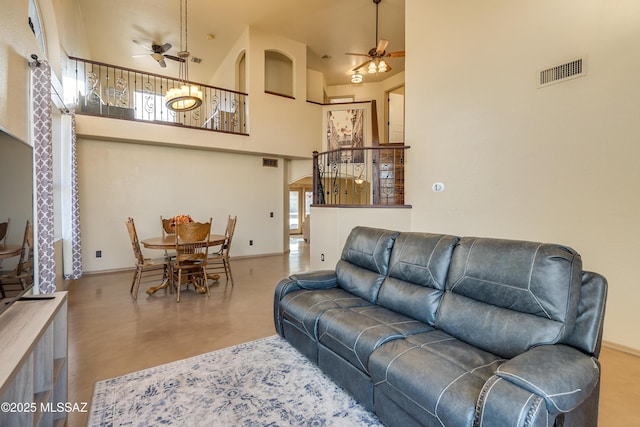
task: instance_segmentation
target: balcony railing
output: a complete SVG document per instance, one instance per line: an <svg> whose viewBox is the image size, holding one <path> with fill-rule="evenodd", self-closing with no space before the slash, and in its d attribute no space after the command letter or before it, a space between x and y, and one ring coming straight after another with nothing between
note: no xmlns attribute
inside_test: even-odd
<svg viewBox="0 0 640 427"><path fill-rule="evenodd" d="M342 148L321 153L313 152L313 204L318 205L347 206L405 206L404 193L404 175L407 146L391 144L373 147L357 148Z"/></svg>
<svg viewBox="0 0 640 427"><path fill-rule="evenodd" d="M69 59L75 64L75 94L78 114L82 114L183 126L193 128L244 135L248 135L247 110L248 94L241 92L190 82L199 87L203 94L203 103L199 108L183 113L176 113L166 108L164 100L164 95L168 89L179 86L178 79L73 57Z"/></svg>

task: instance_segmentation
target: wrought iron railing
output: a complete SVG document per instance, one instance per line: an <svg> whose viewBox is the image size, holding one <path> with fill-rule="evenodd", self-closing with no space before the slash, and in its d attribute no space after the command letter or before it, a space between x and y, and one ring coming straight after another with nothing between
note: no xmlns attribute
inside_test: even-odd
<svg viewBox="0 0 640 427"><path fill-rule="evenodd" d="M321 153L313 152L313 204L318 205L358 205L401 206L405 205L404 179L406 151L411 147L391 144L373 147L357 148L342 148Z"/></svg>
<svg viewBox="0 0 640 427"><path fill-rule="evenodd" d="M193 82L189 82L199 87L203 94L203 103L199 108L183 113L176 113L166 108L163 96L169 88L178 86L178 79L78 58L70 57L75 71L75 94L76 112L83 114L175 125L244 135L248 134L247 111L248 94Z"/></svg>

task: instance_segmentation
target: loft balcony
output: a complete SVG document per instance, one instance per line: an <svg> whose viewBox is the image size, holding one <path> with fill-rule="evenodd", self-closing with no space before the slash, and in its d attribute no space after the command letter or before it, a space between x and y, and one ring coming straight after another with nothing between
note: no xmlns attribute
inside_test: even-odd
<svg viewBox="0 0 640 427"><path fill-rule="evenodd" d="M402 145L386 144L373 147L351 148L341 148L320 153L313 152L313 206L318 207L411 207L405 204L404 184L406 152L411 147Z"/></svg>
<svg viewBox="0 0 640 427"><path fill-rule="evenodd" d="M192 82L203 92L203 104L192 111L176 113L166 108L164 95L168 89L179 86L178 79L79 58L71 57L68 69L76 78L65 82L65 92L72 86L77 115L112 118L134 122L140 122L229 134L249 136L248 109L248 94L241 92ZM367 132L372 135L369 147L344 147L312 155L313 197L313 207L383 207L410 208L405 203L405 164L408 147L401 144L379 144L376 106L374 101L365 101L370 104L372 122L367 124ZM304 119L293 133L308 135L310 126L315 120L320 121L323 113L321 106L306 102L303 108L295 107ZM313 152L314 142L307 151L302 151L303 145L280 147L280 152L273 155L294 156L302 159ZM260 142L252 145L251 149L266 154L276 145L272 139L259 137ZM215 147L207 137L205 145L199 142L188 145L195 147ZM293 98L280 98L276 104L280 107L289 102L296 102ZM176 136L174 132L163 132L157 144L174 144L161 139L167 134ZM227 140L217 144L223 150L228 149ZM119 131L110 125L108 131ZM333 129L329 137L336 139ZM260 148L259 143L268 144ZM120 134L115 139L124 137Z"/></svg>
<svg viewBox="0 0 640 427"><path fill-rule="evenodd" d="M178 87L179 83L177 79L164 76L79 58L70 57L71 67L75 74L75 94L78 114L146 122L165 125L178 126L239 135L248 135L247 108L248 94L189 81L203 92L203 101L200 107L184 113L176 113L166 108L164 98L166 91L173 87Z"/></svg>

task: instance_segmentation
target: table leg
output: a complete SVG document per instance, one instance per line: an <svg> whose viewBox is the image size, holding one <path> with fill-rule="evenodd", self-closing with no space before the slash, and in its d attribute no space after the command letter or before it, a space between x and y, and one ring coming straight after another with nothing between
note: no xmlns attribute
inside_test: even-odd
<svg viewBox="0 0 640 427"><path fill-rule="evenodd" d="M151 287L149 287L145 292L149 295L155 294L154 293L161 289L164 289L170 286L171 282L171 277L172 271L171 273L171 268L167 266L164 266L163 280L160 285Z"/></svg>

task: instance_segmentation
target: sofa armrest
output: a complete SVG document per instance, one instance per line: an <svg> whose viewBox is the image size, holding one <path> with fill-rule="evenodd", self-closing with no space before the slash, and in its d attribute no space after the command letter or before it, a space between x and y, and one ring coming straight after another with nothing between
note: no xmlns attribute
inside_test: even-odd
<svg viewBox="0 0 640 427"><path fill-rule="evenodd" d="M280 336L284 336L282 321L282 315L280 311L280 302L284 296L292 292L304 289L329 289L337 286L337 280L335 271L331 270L323 270L311 272L294 274L280 281L276 287L274 297L274 323L276 331Z"/></svg>
<svg viewBox="0 0 640 427"><path fill-rule="evenodd" d="M290 275L289 279L293 280L302 289L329 289L337 286L337 278L335 270L320 270L311 272L301 273Z"/></svg>
<svg viewBox="0 0 640 427"><path fill-rule="evenodd" d="M496 375L544 399L549 413L554 414L571 411L587 399L598 384L600 377L600 366L598 360L571 347L563 345L548 345L536 347L508 361L498 368Z"/></svg>

